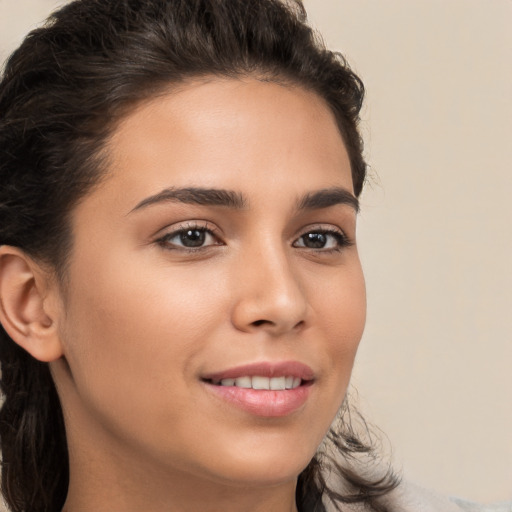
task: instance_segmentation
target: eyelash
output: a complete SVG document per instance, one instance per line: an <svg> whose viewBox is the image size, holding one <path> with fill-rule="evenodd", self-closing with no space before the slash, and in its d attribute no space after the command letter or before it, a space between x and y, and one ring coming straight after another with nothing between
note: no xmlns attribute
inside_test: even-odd
<svg viewBox="0 0 512 512"><path fill-rule="evenodd" d="M328 229L319 227L310 229L302 234L293 242L293 246L304 249L311 250L327 254L336 252L340 252L344 249L353 245L353 242L342 232L335 229ZM189 247L172 244L171 240L184 234L188 231L195 231L212 237L218 241L219 237L215 232L216 230L209 227L207 223L202 225L194 223L182 225L177 229L164 235L156 240L158 244L167 250L173 250L184 251L190 253L195 253L213 246L224 245L221 243L214 243L207 245L202 245L195 247ZM309 234L326 235L334 238L336 242L336 247L326 249L324 248L312 248L304 245L298 246L295 244Z"/></svg>
<svg viewBox="0 0 512 512"><path fill-rule="evenodd" d="M222 244L218 243L210 244L206 246L200 246L195 248L177 245L170 243L171 240L189 231L196 231L210 236L217 240L220 238L217 236L214 229L210 228L206 222L201 225L197 223L188 223L185 225L181 225L175 230L162 236L155 241L166 250L174 250L183 251L191 253L196 253L209 247Z"/></svg>
<svg viewBox="0 0 512 512"><path fill-rule="evenodd" d="M301 235L298 238L294 243L294 247L298 247L295 245L298 240L300 240L307 235L312 234L317 234L330 236L334 238L336 242L336 246L332 248L324 249L326 248L318 248L317 251L326 254L340 252L344 249L353 245L353 241L349 239L347 235L341 231L335 229L323 228L319 227L317 228L309 229ZM310 248L303 246L298 246L301 248L315 250L314 248Z"/></svg>

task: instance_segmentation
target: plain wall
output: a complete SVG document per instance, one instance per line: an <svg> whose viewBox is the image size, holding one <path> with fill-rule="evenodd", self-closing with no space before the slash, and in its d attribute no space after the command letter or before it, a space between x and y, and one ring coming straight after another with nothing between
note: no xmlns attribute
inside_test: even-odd
<svg viewBox="0 0 512 512"><path fill-rule="evenodd" d="M512 0L305 0L312 22L320 29L330 47L342 51L365 82L368 92L362 125L372 176L363 197L359 225L359 245L367 279L368 299L368 323L352 380L368 419L388 435L397 467L403 468L405 476L440 491L482 501L512 499L512 171L512 29ZM2 61L19 42L22 36L61 2L53 0L0 0L0 57Z"/></svg>

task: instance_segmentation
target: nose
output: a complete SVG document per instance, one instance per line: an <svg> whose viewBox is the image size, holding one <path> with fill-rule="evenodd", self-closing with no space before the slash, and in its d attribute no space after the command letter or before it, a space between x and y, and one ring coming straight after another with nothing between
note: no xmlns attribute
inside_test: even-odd
<svg viewBox="0 0 512 512"><path fill-rule="evenodd" d="M262 251L257 256L251 255L242 259L237 279L235 296L236 300L232 312L232 322L237 329L246 332L264 331L271 335L276 336L304 327L308 308L308 302L297 272L292 267L284 249L276 248Z"/></svg>

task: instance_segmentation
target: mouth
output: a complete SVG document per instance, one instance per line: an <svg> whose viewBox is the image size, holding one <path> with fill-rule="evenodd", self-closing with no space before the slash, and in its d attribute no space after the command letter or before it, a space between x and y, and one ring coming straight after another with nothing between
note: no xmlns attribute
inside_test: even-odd
<svg viewBox="0 0 512 512"><path fill-rule="evenodd" d="M255 375L254 376L247 375L235 378L213 379L202 379L206 382L212 385L218 386L235 387L247 389L281 391L297 389L299 386L311 384L313 380L305 380L293 375L285 376L270 377Z"/></svg>
<svg viewBox="0 0 512 512"><path fill-rule="evenodd" d="M276 363L259 363L247 365L203 376L201 380L205 385L207 390L223 402L256 416L265 417L279 417L286 416L302 408L310 395L315 379L312 369L302 363L294 362Z"/></svg>

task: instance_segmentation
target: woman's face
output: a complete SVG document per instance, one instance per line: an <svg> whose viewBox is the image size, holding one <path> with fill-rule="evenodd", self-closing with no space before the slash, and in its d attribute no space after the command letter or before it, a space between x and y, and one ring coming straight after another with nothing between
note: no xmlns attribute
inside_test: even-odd
<svg viewBox="0 0 512 512"><path fill-rule="evenodd" d="M121 461L137 461L139 466L236 485L290 482L310 461L343 400L366 317L364 283L355 243L356 208L348 157L331 111L318 96L302 89L254 80L214 80L190 84L140 106L123 120L108 143L109 176L77 206L72 216L74 239L59 329L65 359L51 363L66 415L71 454L84 451L123 472Z"/></svg>

